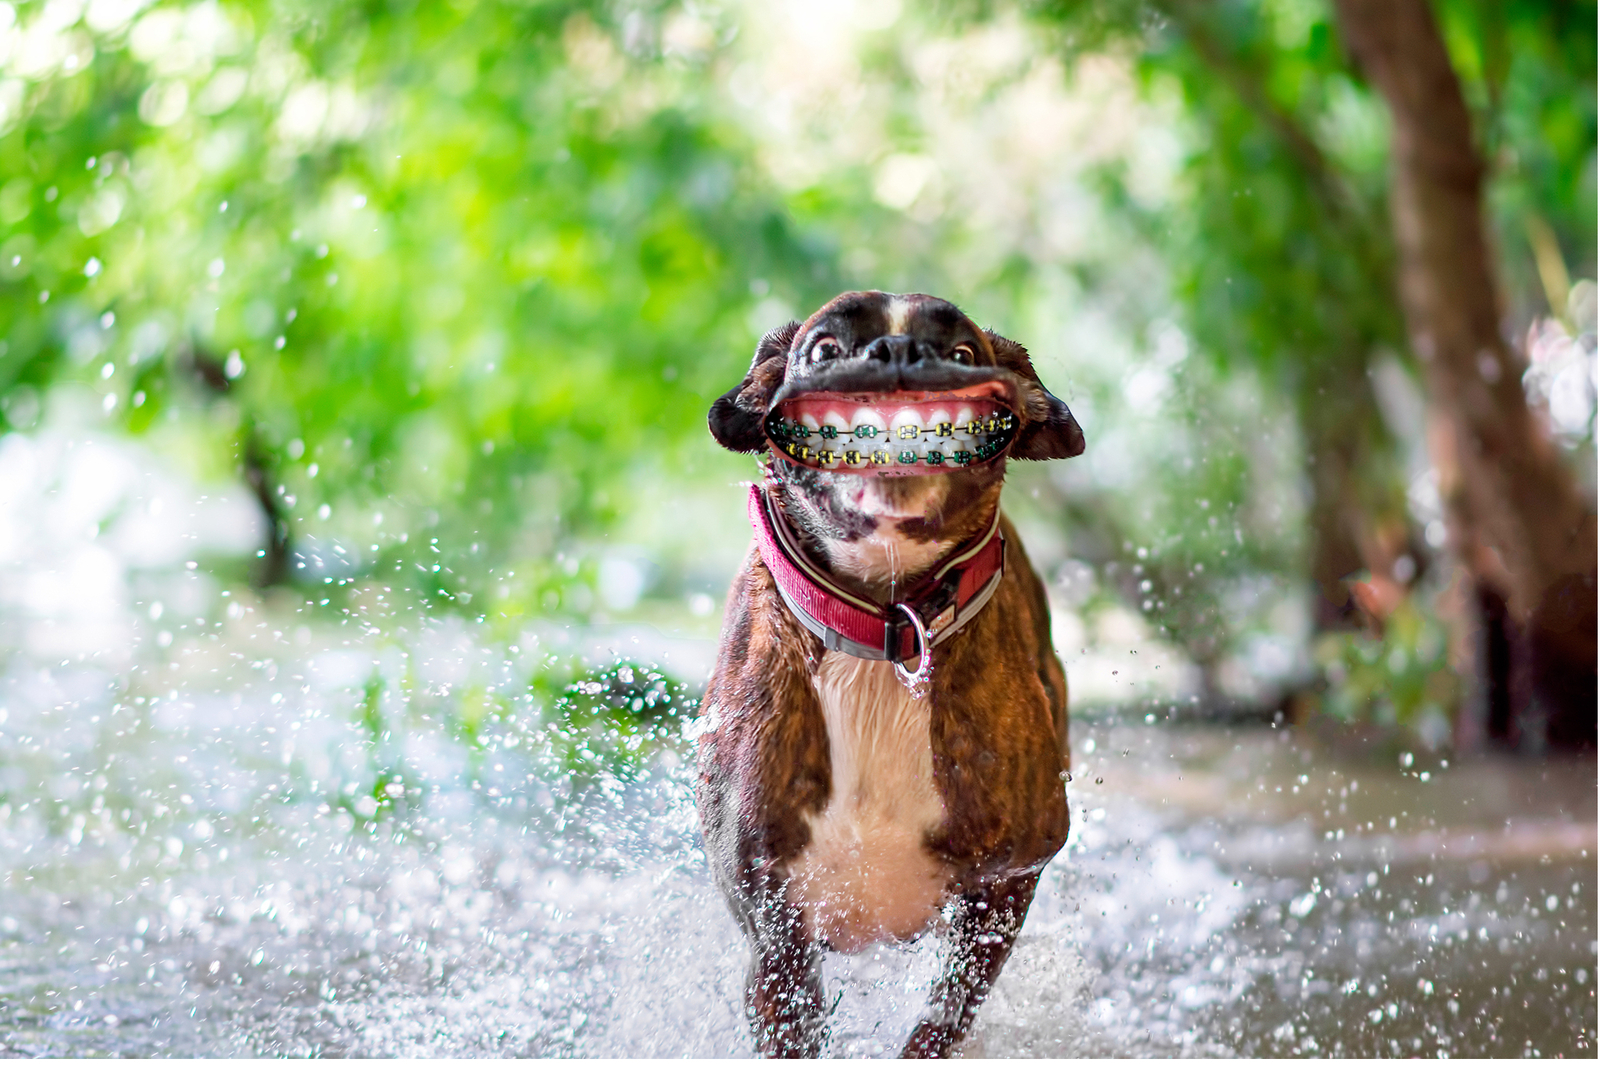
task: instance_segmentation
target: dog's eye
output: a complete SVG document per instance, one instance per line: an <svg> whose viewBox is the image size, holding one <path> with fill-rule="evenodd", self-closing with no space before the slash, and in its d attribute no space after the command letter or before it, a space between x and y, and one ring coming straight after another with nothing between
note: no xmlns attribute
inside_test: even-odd
<svg viewBox="0 0 1600 1066"><path fill-rule="evenodd" d="M844 354L842 346L837 340L831 337L824 337L816 342L812 348L811 357L814 362L835 359L840 357Z"/></svg>
<svg viewBox="0 0 1600 1066"><path fill-rule="evenodd" d="M952 351L951 356L952 360L960 364L969 365L973 364L975 360L975 353L971 346L963 343L956 346Z"/></svg>

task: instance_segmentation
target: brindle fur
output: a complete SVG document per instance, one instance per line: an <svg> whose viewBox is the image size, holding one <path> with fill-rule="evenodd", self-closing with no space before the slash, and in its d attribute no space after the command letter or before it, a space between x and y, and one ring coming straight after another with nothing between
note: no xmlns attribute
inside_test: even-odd
<svg viewBox="0 0 1600 1066"><path fill-rule="evenodd" d="M1043 868L1066 841L1069 815L1059 773L1068 767L1066 678L1050 642L1046 594L1009 521L1001 517L1006 549L1004 578L989 605L933 653L929 729L934 781L946 814L922 845L951 872L945 891L951 950L947 969L935 985L927 1013L904 1046L907 1056L941 1056L963 1035L1010 952ZM807 819L825 810L832 790L829 741L814 681L825 648L786 608L754 546L730 592L719 658L705 696L698 797L709 864L754 949L745 1003L759 1049L766 1055L816 1056L823 1046L827 1015L820 982L823 945L807 932L804 916L788 896L788 868L811 840ZM946 478L940 507L922 517L889 519L854 512L840 502L852 475L802 469L771 459L764 470L766 484L818 563L826 565L832 550L885 529L908 541L956 545L979 533L998 503L1004 463L928 476ZM746 380L712 409L712 432L726 445L748 451L765 444L750 438L781 386L807 376L803 352L821 324L834 336L850 330L854 349L864 348L889 325L884 293L841 296L802 326L791 325L764 337ZM1021 346L978 330L948 303L917 296L912 323L948 346L958 337L978 349L980 365L1014 377L1022 425L1017 444L1039 459L1079 453L1083 439L1066 406L1043 390ZM890 586L833 571L839 579L887 603ZM903 588L919 575L909 570L891 579ZM908 485L924 478L883 479Z"/></svg>

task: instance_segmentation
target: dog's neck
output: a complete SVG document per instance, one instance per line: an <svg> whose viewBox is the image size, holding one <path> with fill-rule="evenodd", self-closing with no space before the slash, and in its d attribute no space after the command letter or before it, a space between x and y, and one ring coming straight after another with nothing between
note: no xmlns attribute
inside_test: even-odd
<svg viewBox="0 0 1600 1066"><path fill-rule="evenodd" d="M886 479L856 476L845 482L840 475L802 476L769 468L768 491L774 494L783 515L810 559L844 588L882 604L893 603L909 587L964 544L988 530L999 503L1001 477L956 481L963 475L931 475L927 477Z"/></svg>
<svg viewBox="0 0 1600 1066"><path fill-rule="evenodd" d="M821 546L829 573L842 584L866 593L881 602L890 602L942 559L954 551L959 542L938 540L914 541L901 535L892 522L882 522L873 534L854 541L822 541Z"/></svg>

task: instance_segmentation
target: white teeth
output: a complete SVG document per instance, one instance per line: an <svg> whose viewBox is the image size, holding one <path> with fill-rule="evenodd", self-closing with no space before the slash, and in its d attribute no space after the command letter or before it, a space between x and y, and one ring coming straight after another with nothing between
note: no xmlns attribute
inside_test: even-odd
<svg viewBox="0 0 1600 1066"><path fill-rule="evenodd" d="M869 441L879 441L883 440L888 431L888 425L883 417L875 409L868 407L860 407L853 413L853 427L871 426L877 431L875 435L869 434L862 438Z"/></svg>
<svg viewBox="0 0 1600 1066"><path fill-rule="evenodd" d="M950 406L905 406L891 412L881 407L817 404L809 411L795 414L787 429L779 428L774 439L796 461L827 470L869 471L911 467L960 466L990 458L1003 442L995 436L1005 422L1008 429L1015 419L1003 412L987 411L979 404L951 402Z"/></svg>
<svg viewBox="0 0 1600 1066"><path fill-rule="evenodd" d="M924 425L918 412L913 408L903 408L892 417L889 427L891 441L902 450L917 450L917 444L921 438Z"/></svg>

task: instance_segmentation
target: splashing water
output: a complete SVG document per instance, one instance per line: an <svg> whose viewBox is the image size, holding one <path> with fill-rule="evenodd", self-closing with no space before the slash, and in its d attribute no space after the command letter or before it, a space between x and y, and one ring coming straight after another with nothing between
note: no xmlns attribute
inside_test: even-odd
<svg viewBox="0 0 1600 1066"><path fill-rule="evenodd" d="M414 638L290 623L258 605L116 669L15 651L0 684L0 1054L735 1056L752 1051L740 1006L747 951L703 864L692 800L692 753L679 725L680 690L640 667L617 665L574 679L549 672L550 633L493 648L464 623L429 624ZM1593 1054L1595 1021L1594 763L1416 765L1344 761L1273 730L1166 727L1079 715L1070 844L1047 870L1014 956L960 1053L971 1056L1175 1055ZM833 1055L892 1055L915 1020L944 951L932 937L826 962Z"/></svg>

